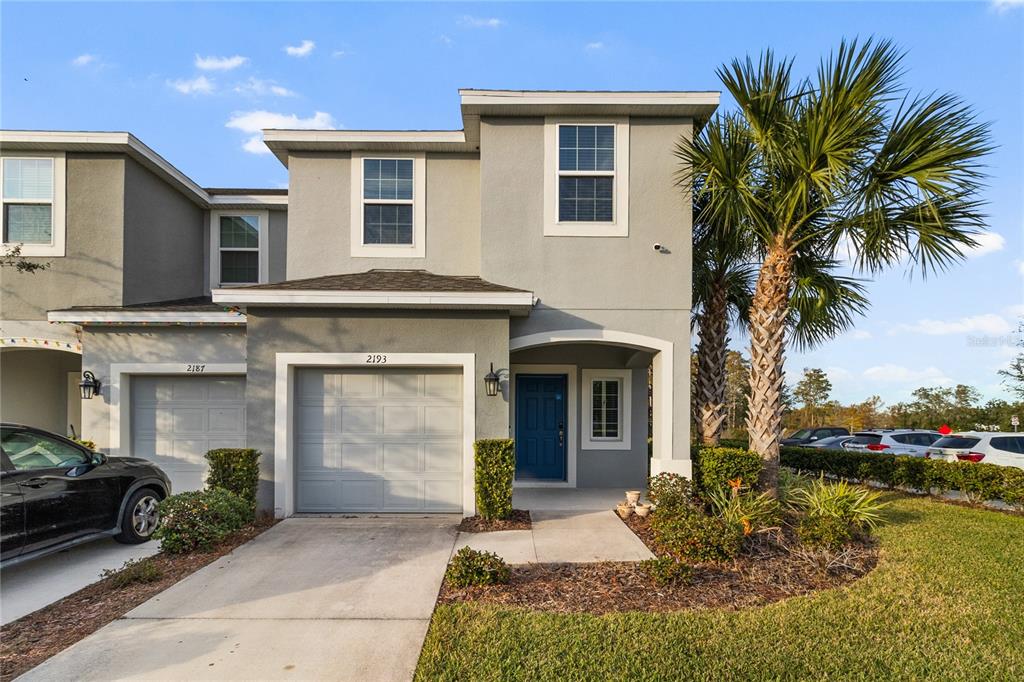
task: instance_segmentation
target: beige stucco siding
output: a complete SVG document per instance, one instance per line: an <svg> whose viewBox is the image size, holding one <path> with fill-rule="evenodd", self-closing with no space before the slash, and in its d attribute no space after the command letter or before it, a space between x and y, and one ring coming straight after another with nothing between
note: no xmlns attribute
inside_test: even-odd
<svg viewBox="0 0 1024 682"><path fill-rule="evenodd" d="M29 259L49 263L48 269L30 274L12 272L10 268L4 268L0 274L0 312L5 320L45 320L48 310L80 305L122 305L122 281L124 208L124 158L116 155L85 155L68 153L66 165L66 256Z"/></svg>
<svg viewBox="0 0 1024 682"><path fill-rule="evenodd" d="M480 266L480 205L479 160L475 155L457 154L428 154L426 158L426 249L424 258L351 258L351 156L347 153L304 153L289 155L289 232L286 276L291 279L364 271L374 268L426 269L439 274L478 274Z"/></svg>
<svg viewBox="0 0 1024 682"><path fill-rule="evenodd" d="M495 368L508 367L508 318L506 314L444 312L400 312L249 309L248 313L247 336L248 349L247 416L248 446L262 450L260 508L273 509L273 490L270 484L274 477L276 355L283 352L452 353L474 353L476 357L476 438L508 437L508 406L505 396L486 397L483 379L493 361Z"/></svg>
<svg viewBox="0 0 1024 682"><path fill-rule="evenodd" d="M186 298L203 295L204 267L204 210L132 159L125 159L124 265L124 304L129 304Z"/></svg>
<svg viewBox="0 0 1024 682"><path fill-rule="evenodd" d="M12 348L3 348L0 352L0 421L30 425L62 434L68 434L71 423L78 432L82 428L77 416L69 415L69 373L74 373L76 377L81 370L81 356L75 353L47 350Z"/></svg>

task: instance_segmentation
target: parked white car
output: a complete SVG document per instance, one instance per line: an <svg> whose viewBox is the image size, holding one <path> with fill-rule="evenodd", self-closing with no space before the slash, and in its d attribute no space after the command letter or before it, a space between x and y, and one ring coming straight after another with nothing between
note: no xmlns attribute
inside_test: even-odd
<svg viewBox="0 0 1024 682"><path fill-rule="evenodd" d="M854 437L844 443L843 448L850 451L859 452L869 452L909 456L924 457L929 447L942 436L938 431L911 429L877 429L879 430L861 431L854 433Z"/></svg>
<svg viewBox="0 0 1024 682"><path fill-rule="evenodd" d="M1024 469L1024 434L1005 432L964 432L946 436L938 440L928 449L926 457L948 461L958 461L981 462Z"/></svg>

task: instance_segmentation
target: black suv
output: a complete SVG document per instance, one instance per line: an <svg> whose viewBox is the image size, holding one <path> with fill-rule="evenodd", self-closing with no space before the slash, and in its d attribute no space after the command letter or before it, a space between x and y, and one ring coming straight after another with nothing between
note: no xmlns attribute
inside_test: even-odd
<svg viewBox="0 0 1024 682"><path fill-rule="evenodd" d="M796 446L805 445L829 437L850 435L849 430L843 427L817 427L801 429L782 439L779 444L786 446Z"/></svg>
<svg viewBox="0 0 1024 682"><path fill-rule="evenodd" d="M4 423L0 427L0 490L2 497L0 508L0 563L7 566L101 537L110 536L125 544L137 544L149 540L159 521L156 504L172 492L167 475L151 462L135 458L108 457L58 435L28 426Z"/></svg>

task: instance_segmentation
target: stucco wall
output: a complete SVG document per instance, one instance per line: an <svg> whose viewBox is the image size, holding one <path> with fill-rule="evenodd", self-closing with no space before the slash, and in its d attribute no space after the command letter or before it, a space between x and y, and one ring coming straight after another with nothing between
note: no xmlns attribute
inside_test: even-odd
<svg viewBox="0 0 1024 682"><path fill-rule="evenodd" d="M641 487L645 485L648 471L648 417L647 370L652 355L627 348L592 344L566 344L515 351L510 357L511 367L527 365L576 365L575 379L577 394L575 414L569 416L576 428L577 487ZM616 450L602 450L582 449L583 431L590 427L589 417L584 399L583 369L632 369L630 413L631 417L630 428L631 441L628 447Z"/></svg>
<svg viewBox="0 0 1024 682"><path fill-rule="evenodd" d="M4 268L0 274L0 314L7 320L44 320L48 310L80 305L122 305L123 228L124 222L124 158L117 155L68 153L66 164L66 255L62 257L46 257L29 260L49 262L49 269L29 274L11 272L11 268Z"/></svg>
<svg viewBox="0 0 1024 682"><path fill-rule="evenodd" d="M269 214L269 235L268 239L269 277L269 282L277 282L287 279L288 218L287 210L271 210Z"/></svg>
<svg viewBox="0 0 1024 682"><path fill-rule="evenodd" d="M291 279L363 271L375 268L425 269L440 274L478 275L480 268L480 205L479 160L475 155L457 154L426 154L426 258L352 258L350 248L351 199L350 194L351 156L347 153L326 153L296 152L289 155L289 238L287 278Z"/></svg>
<svg viewBox="0 0 1024 682"><path fill-rule="evenodd" d="M204 277L204 211L185 196L132 159L125 159L124 263L124 304L130 304L179 299L203 295Z"/></svg>
<svg viewBox="0 0 1024 682"><path fill-rule="evenodd" d="M47 350L6 348L0 351L0 421L24 424L52 431L64 435L68 434L69 422L73 420L75 429L81 429L77 417L68 414L68 373L73 371L77 375L81 370L81 357L75 353Z"/></svg>
<svg viewBox="0 0 1024 682"><path fill-rule="evenodd" d="M136 363L244 363L246 356L245 332L243 327L137 327L87 327L83 333L82 369L91 371L103 382L102 395L82 402L82 432L84 436L95 441L102 451L110 447L110 404L111 364Z"/></svg>
<svg viewBox="0 0 1024 682"><path fill-rule="evenodd" d="M263 451L259 500L261 508L273 509L273 492L276 353L284 352L474 353L476 357L477 397L475 438L505 437L508 432L508 406L504 396L486 397L483 380L492 361L495 367L508 367L508 318L505 314L443 312L396 312L256 309L249 308L248 313L247 338L248 351L247 414L248 446Z"/></svg>

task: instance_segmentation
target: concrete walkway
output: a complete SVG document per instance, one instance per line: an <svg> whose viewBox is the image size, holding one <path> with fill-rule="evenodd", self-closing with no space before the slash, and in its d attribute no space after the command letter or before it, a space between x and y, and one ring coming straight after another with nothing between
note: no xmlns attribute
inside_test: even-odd
<svg viewBox="0 0 1024 682"><path fill-rule="evenodd" d="M532 530L479 533L460 533L456 541L455 550L468 545L475 549L494 552L510 563L582 563L606 561L638 561L653 558L653 554L616 515L611 509L624 495L624 491L603 489L575 489L530 488L516 489L513 501L514 508L531 510Z"/></svg>
<svg viewBox="0 0 1024 682"><path fill-rule="evenodd" d="M405 517L291 518L187 578L23 676L22 680L259 680L272 679L313 680L409 680L413 673L455 537L456 517Z"/></svg>

